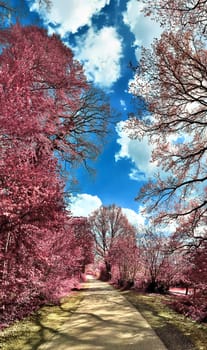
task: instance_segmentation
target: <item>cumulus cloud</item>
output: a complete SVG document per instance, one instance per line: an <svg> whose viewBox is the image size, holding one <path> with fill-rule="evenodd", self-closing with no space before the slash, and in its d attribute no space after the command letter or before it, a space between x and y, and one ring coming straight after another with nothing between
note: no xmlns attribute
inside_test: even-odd
<svg viewBox="0 0 207 350"><path fill-rule="evenodd" d="M131 32L134 34L135 38L134 45L140 47L140 46L149 47L153 41L155 37L159 37L162 31L161 27L160 26L157 22L153 21L149 17L145 17L143 13L142 12L143 6L142 2L138 2L137 0L130 0L127 4L127 9L123 14L123 20L125 24L129 26ZM141 50L136 50L137 59L139 59L140 51Z"/></svg>
<svg viewBox="0 0 207 350"><path fill-rule="evenodd" d="M126 159L130 159L134 165L131 170L129 176L132 180L136 180L138 181L143 180L147 180L154 172L156 168L156 164L151 162L150 161L152 151L152 147L153 146L149 145L147 137L144 137L141 141L137 140L133 140L129 138L125 130L122 130L126 122L122 121L118 123L117 122L116 131L118 135L117 143L120 145L120 149L115 155L115 160L118 161L124 158Z"/></svg>
<svg viewBox="0 0 207 350"><path fill-rule="evenodd" d="M82 216L86 217L90 215L93 211L99 208L103 204L101 200L98 196L84 193L82 194L77 194L76 196L72 196L71 199L70 203L68 207L73 216ZM138 209L140 210L136 212L134 210L127 208L122 208L123 214L126 215L126 216L130 223L136 227L139 227L140 225L144 225L145 219L142 213L141 214L142 208Z"/></svg>
<svg viewBox="0 0 207 350"><path fill-rule="evenodd" d="M90 215L93 211L99 208L102 204L102 203L99 197L97 196L92 195L88 194L78 194L77 196L73 196L71 199L70 204L68 207L68 208L71 212L73 216L82 216L86 217Z"/></svg>
<svg viewBox="0 0 207 350"><path fill-rule="evenodd" d="M71 45L76 58L83 64L85 72L89 80L102 87L110 88L119 78L121 74L120 64L120 60L122 56L122 40L114 27L104 27L99 30L95 29L92 24L92 18L100 13L103 8L110 3L110 0L95 0L91 1L79 0L52 0L51 10L47 12L40 9L38 0L34 0L29 10L38 12L43 19L45 24L48 28L49 34L58 33L64 40L64 36L68 33L76 34L82 26L87 26L85 29L85 33L74 37L75 44Z"/></svg>
<svg viewBox="0 0 207 350"><path fill-rule="evenodd" d="M91 26L91 21L93 16L98 14L105 5L109 4L111 0L95 0L91 1L81 0L52 0L52 5L50 11L47 12L42 10L39 5L39 1L35 0L30 7L31 11L35 11L39 13L43 19L46 25L48 25L51 32L53 25L57 26L56 31L62 36L69 32L75 34L78 30L80 28L86 25Z"/></svg>
<svg viewBox="0 0 207 350"><path fill-rule="evenodd" d="M120 145L120 149L115 155L115 160L116 162L122 159L129 159L132 163L132 167L129 173L129 179L137 181L147 181L152 178L158 172L164 178L170 174L170 169L167 173L161 166L158 166L156 161L152 162L151 158L154 145L149 143L147 136L143 136L142 140L134 140L129 137L124 129L126 121L122 121L116 124L116 131L118 135L117 143ZM166 140L169 144L170 149L173 150L176 145L185 141L191 142L189 135L176 133L168 136Z"/></svg>
<svg viewBox="0 0 207 350"><path fill-rule="evenodd" d="M73 47L73 50L77 59L83 63L85 71L89 79L94 81L97 84L102 87L110 87L113 83L117 81L121 74L120 69L120 60L122 56L122 43L120 38L115 28L113 27L104 27L98 31L91 27L86 34L76 39L76 46Z"/></svg>
<svg viewBox="0 0 207 350"><path fill-rule="evenodd" d="M145 218L143 214L141 212L142 208L140 208L139 212L135 212L134 210L127 208L122 208L122 211L126 216L130 224L136 227L144 226L145 222Z"/></svg>

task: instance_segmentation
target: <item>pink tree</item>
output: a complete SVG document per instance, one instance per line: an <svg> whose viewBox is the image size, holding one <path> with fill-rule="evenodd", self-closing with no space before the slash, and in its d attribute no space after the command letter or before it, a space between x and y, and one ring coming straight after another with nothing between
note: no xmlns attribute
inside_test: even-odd
<svg viewBox="0 0 207 350"><path fill-rule="evenodd" d="M80 272L84 273L85 271L86 266L94 262L94 240L93 236L88 219L85 217L71 217L68 222L68 225L69 231L72 231L74 236L74 249L78 248L79 250L79 254L73 253L76 257L77 261L77 272L80 273Z"/></svg>
<svg viewBox="0 0 207 350"><path fill-rule="evenodd" d="M117 238L118 237L126 235L127 236L130 232L134 233L134 229L129 223L127 217L123 213L121 208L113 204L108 206L101 206L99 209L95 210L89 218L91 229L95 242L95 249L96 255L101 261L105 265L104 272L107 275L103 278L110 279L111 277L111 265L109 257L110 252Z"/></svg>
<svg viewBox="0 0 207 350"><path fill-rule="evenodd" d="M87 83L81 65L73 57L71 50L63 44L57 36L48 37L45 30L35 27L21 27L17 25L8 30L0 31L0 41L7 45L1 56L2 108L3 106L1 121L8 132L19 137L19 132L24 138L28 135L30 139L35 136L34 142L37 142L34 130L40 133L42 138L40 148L46 141L48 149L58 152L59 156L70 161L86 161L89 156L95 157L99 150L99 140L107 131L107 122L110 117L109 105L101 92L92 88ZM23 123L30 114L30 125ZM16 114L14 119L12 108L16 104ZM41 152L37 144L36 151ZM28 66L26 69L26 61Z"/></svg>
<svg viewBox="0 0 207 350"><path fill-rule="evenodd" d="M140 253L136 243L135 230L130 229L131 233L127 232L126 235L121 235L115 238L114 242L109 252L109 260L111 264L112 268L111 267L112 275L112 281L123 287L127 289L133 286L135 282L137 273L140 268L141 263L140 262Z"/></svg>
<svg viewBox="0 0 207 350"><path fill-rule="evenodd" d="M145 14L154 16L157 20L161 19L164 31L159 40L155 40L152 46L152 50L143 49L140 64L136 71L135 78L130 88L133 94L144 99L149 111L146 118L146 113L140 118L131 118L127 126L128 132L132 138L142 138L147 135L153 149L151 161L156 162L158 171L154 178L142 188L137 198L145 202L148 210L152 215L156 224L163 223L175 222L176 228L172 238L176 249L187 252L191 258L180 272L180 277L188 283L195 278L195 284L202 284L202 274L197 273L200 269L204 275L201 261L197 256L197 250L205 261L204 253L207 239L206 224L206 213L207 209L206 194L207 179L206 174L206 99L207 95L206 86L207 77L206 62L207 58L206 49L206 26L207 22L206 1L153 0L149 1L143 1L146 5L144 10ZM196 274L200 282L196 280Z"/></svg>
<svg viewBox="0 0 207 350"><path fill-rule="evenodd" d="M172 283L178 287L185 287L186 289L185 295L173 298L169 301L169 305L175 309L178 312L190 317L199 322L206 321L207 315L206 288L207 283L206 274L206 242L202 246L198 247L191 247L190 251L185 248L181 251L174 252L173 257L175 258L173 262L177 261L177 266L174 266L174 275L172 279Z"/></svg>
<svg viewBox="0 0 207 350"><path fill-rule="evenodd" d="M0 56L0 83L1 110L0 123L1 130L0 141L0 198L1 202L0 215L0 274L2 309L7 305L7 322L9 313L12 318L19 317L28 312L39 303L58 294L57 289L66 278L71 279L77 266L81 269L80 259L86 259L84 250L73 229L65 229L68 224L68 217L64 207L64 185L59 174L58 160L54 157L58 154L71 161L81 160L85 161L86 157L97 152L98 148L94 146L96 130L98 136L105 132L106 122L104 118L107 107L104 101L100 102L100 95L88 86L80 64L74 60L71 50L62 44L57 36L48 37L46 31L35 27L22 27L18 25L0 32L0 39L4 47ZM87 237L88 233L86 226L82 225ZM94 140L90 134L94 130Z"/></svg>
<svg viewBox="0 0 207 350"><path fill-rule="evenodd" d="M139 193L137 199L146 201L149 211L157 216L157 222L175 220L181 231L186 230L185 223L191 223L191 240L196 240L195 229L206 226L206 169L205 165L206 161L206 82L207 77L206 66L206 51L202 42L194 38L190 32L183 32L179 31L175 33L163 33L160 40L155 41L152 53L147 50L143 50L143 56L131 87L131 92L138 96L142 96L146 101L152 116L148 117L130 119L127 125L128 133L133 138L141 138L146 135L153 147L152 160L157 164L159 172L152 181L148 182Z"/></svg>
<svg viewBox="0 0 207 350"><path fill-rule="evenodd" d="M200 33L202 35L207 35L207 14L206 7L207 3L206 0L191 1L185 0L142 0L141 2L145 4L144 8L144 12L146 16L151 16L158 21L161 22L161 25L166 27L171 30L175 31L179 28L182 28L182 30L193 30Z"/></svg>
<svg viewBox="0 0 207 350"><path fill-rule="evenodd" d="M169 288L172 276L172 266L170 252L170 242L168 237L161 231L160 227L155 227L153 225L140 228L139 234L140 238L138 246L140 253L140 260L142 268L141 272L139 275L139 285L143 286L147 291L152 292L166 292Z"/></svg>

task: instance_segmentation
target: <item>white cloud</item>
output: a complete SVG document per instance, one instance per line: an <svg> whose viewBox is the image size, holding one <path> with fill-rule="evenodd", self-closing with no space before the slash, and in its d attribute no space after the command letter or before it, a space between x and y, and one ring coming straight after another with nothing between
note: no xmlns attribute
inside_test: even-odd
<svg viewBox="0 0 207 350"><path fill-rule="evenodd" d="M125 101L121 99L120 102L121 107L122 106L124 110L127 110L126 103Z"/></svg>
<svg viewBox="0 0 207 350"><path fill-rule="evenodd" d="M95 210L99 208L102 204L102 203L99 197L88 194L78 194L77 196L73 196L71 199L71 203L69 204L68 208L74 216L83 216L85 217L89 215Z"/></svg>
<svg viewBox="0 0 207 350"><path fill-rule="evenodd" d="M171 174L170 170L166 171L161 167L163 166L158 166L156 161L152 161L152 154L154 145L149 143L148 137L144 135L141 139L134 139L130 138L124 128L126 121L122 121L116 124L116 131L118 135L117 143L120 145L120 149L115 155L115 160L116 162L122 159L129 159L132 163L132 167L129 173L129 179L137 181L147 181L154 177L155 173L159 172L163 179L167 176ZM169 135L166 138L166 142L169 143L169 150L173 151L179 143L181 143L187 140L190 142L191 140L187 134L182 133L182 134L177 133L175 134ZM153 121L153 116L149 116L150 120Z"/></svg>
<svg viewBox="0 0 207 350"><path fill-rule="evenodd" d="M140 208L139 212L136 213L134 210L127 208L122 208L122 211L126 216L130 224L136 227L143 226L144 226L145 222L145 218L143 214L141 212L142 208Z"/></svg>
<svg viewBox="0 0 207 350"><path fill-rule="evenodd" d="M113 27L104 27L100 31L95 31L93 27L89 29L86 34L77 39L75 48L73 46L73 50L77 59L83 63L85 71L89 79L94 81L94 82L102 87L110 87L113 83L117 81L121 74L120 69L120 59L122 56L122 43L120 38L115 28Z"/></svg>
<svg viewBox="0 0 207 350"><path fill-rule="evenodd" d="M74 217L75 216L82 216L86 217L90 215L93 211L99 208L103 204L101 200L98 196L84 193L82 194L77 194L77 196L72 196L68 208ZM143 208L141 207L140 207L138 213L133 210L128 208L122 208L123 213L128 219L130 223L136 227L141 226L139 225L144 225L145 219L144 215L141 212Z"/></svg>
<svg viewBox="0 0 207 350"><path fill-rule="evenodd" d="M138 169L134 168L131 168L131 170L129 174L130 179L133 180L138 181L142 180L146 180L146 176L144 170L143 172Z"/></svg>
<svg viewBox="0 0 207 350"><path fill-rule="evenodd" d="M130 0L127 4L127 8L126 12L123 13L123 19L125 24L128 25L132 33L134 34L135 38L134 44L135 46L139 46L150 47L151 43L152 43L154 38L159 37L162 31L160 26L157 22L153 21L149 17L145 17L143 13L142 14L143 5L140 1L134 0ZM139 59L140 51L141 50L136 50L137 59Z"/></svg>
<svg viewBox="0 0 207 350"><path fill-rule="evenodd" d="M52 5L50 11L41 11L39 4L39 0L35 0L30 7L31 11L35 11L39 13L43 19L46 25L48 25L52 31L50 24L58 25L57 32L63 37L66 33L70 32L74 34L77 30L85 25L91 26L91 21L93 16L98 14L105 5L109 4L111 0L95 0L91 1L81 0L52 0Z"/></svg>
<svg viewBox="0 0 207 350"><path fill-rule="evenodd" d="M129 175L131 179L139 181L142 180L147 180L147 178L151 177L155 171L156 167L155 163L150 162L152 150L152 146L149 145L147 137L143 137L142 141L137 140L133 140L128 137L126 132L123 129L125 123L126 122L122 121L117 124L116 129L118 136L117 143L121 146L119 152L115 154L115 160L118 161L123 158L130 159L134 165Z"/></svg>
<svg viewBox="0 0 207 350"><path fill-rule="evenodd" d="M80 28L86 25L89 27L85 34L76 37L76 43L72 48L76 58L81 61L88 79L101 87L111 87L111 85L119 79L121 73L120 66L120 59L122 56L122 41L114 27L103 27L98 32L92 25L92 19L94 15L98 15L104 7L110 3L110 0L95 0L91 1L81 0L52 0L51 10L47 12L40 9L38 0L34 0L29 10L38 12L43 19L45 24L48 28L49 34L57 33L63 38L68 33L76 34Z"/></svg>

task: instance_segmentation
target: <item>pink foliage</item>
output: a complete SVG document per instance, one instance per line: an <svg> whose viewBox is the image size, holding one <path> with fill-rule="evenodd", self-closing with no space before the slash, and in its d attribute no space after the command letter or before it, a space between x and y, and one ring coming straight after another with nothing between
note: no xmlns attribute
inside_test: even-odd
<svg viewBox="0 0 207 350"><path fill-rule="evenodd" d="M113 247L117 246L117 238L119 241L119 237L124 237L124 235L135 235L135 231L134 227L130 224L126 216L122 211L122 209L113 204L108 206L102 206L98 209L93 212L89 219L91 229L95 242L95 250L97 256L99 260L105 264L100 267L100 279L105 280L110 280L112 275L111 274L111 263L113 259L113 254L117 255L116 248L113 249Z"/></svg>
<svg viewBox="0 0 207 350"><path fill-rule="evenodd" d="M181 312L197 321L207 321L207 297L206 293L207 281L207 272L206 268L207 264L207 243L203 242L200 247L195 248L191 250L191 252L187 254L188 266L189 266L188 271L188 286L194 289L192 293L184 299L178 300L173 303L173 307L180 312Z"/></svg>
<svg viewBox="0 0 207 350"><path fill-rule="evenodd" d="M191 318L196 321L201 322L207 321L207 302L206 291L205 293L201 292L199 292L194 295L173 297L167 304L177 312L185 315L186 316Z"/></svg>
<svg viewBox="0 0 207 350"><path fill-rule="evenodd" d="M133 286L136 276L137 272L140 267L140 259L139 250L136 244L135 236L133 230L129 233L128 229L128 234L117 236L113 243L113 244L109 252L109 260L111 264L112 268L112 281L121 286L123 286L126 288Z"/></svg>
<svg viewBox="0 0 207 350"><path fill-rule="evenodd" d="M92 261L92 240L88 226L83 219L71 219L65 209L64 198L64 184L59 174L58 162L53 152L69 152L73 158L76 151L66 136L73 126L72 116L78 109L79 99L84 89L88 89L81 66L73 58L71 50L63 45L57 36L48 37L44 30L34 27L21 27L17 25L10 29L0 32L0 41L6 44L0 56L0 101L1 105L0 126L1 130L0 141L0 257L0 307L1 311L0 322L1 327L21 318L35 310L41 305L48 302L58 302L60 296L66 293L73 288L78 288L83 268L87 263Z"/></svg>

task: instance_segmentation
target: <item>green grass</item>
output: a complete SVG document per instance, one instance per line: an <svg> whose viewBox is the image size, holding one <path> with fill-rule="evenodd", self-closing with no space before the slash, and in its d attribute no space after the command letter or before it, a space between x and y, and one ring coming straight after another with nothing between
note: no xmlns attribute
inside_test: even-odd
<svg viewBox="0 0 207 350"><path fill-rule="evenodd" d="M128 292L123 292L124 296L136 307L162 340L168 349L169 350L207 350L207 325L197 323L175 312L166 306L163 301L171 297L156 295L152 295L142 294L131 291L126 291Z"/></svg>
<svg viewBox="0 0 207 350"><path fill-rule="evenodd" d="M194 322L175 312L166 306L163 301L169 297L158 295L152 295L142 294L131 291L121 292L142 314L165 344L168 350L207 350L207 325ZM0 350L37 350L40 345L51 339L52 336L57 334L63 324L77 308L80 302L83 298L83 293L74 293L62 299L60 306L46 306L42 308L37 312L31 316L21 321L17 322L11 326L0 332Z"/></svg>
<svg viewBox="0 0 207 350"><path fill-rule="evenodd" d="M80 293L74 293L62 299L60 306L45 306L31 316L21 321L17 322L0 332L0 350L36 350L43 343L50 339L53 335L57 334L61 326L68 318L77 308L79 304L83 297Z"/></svg>

